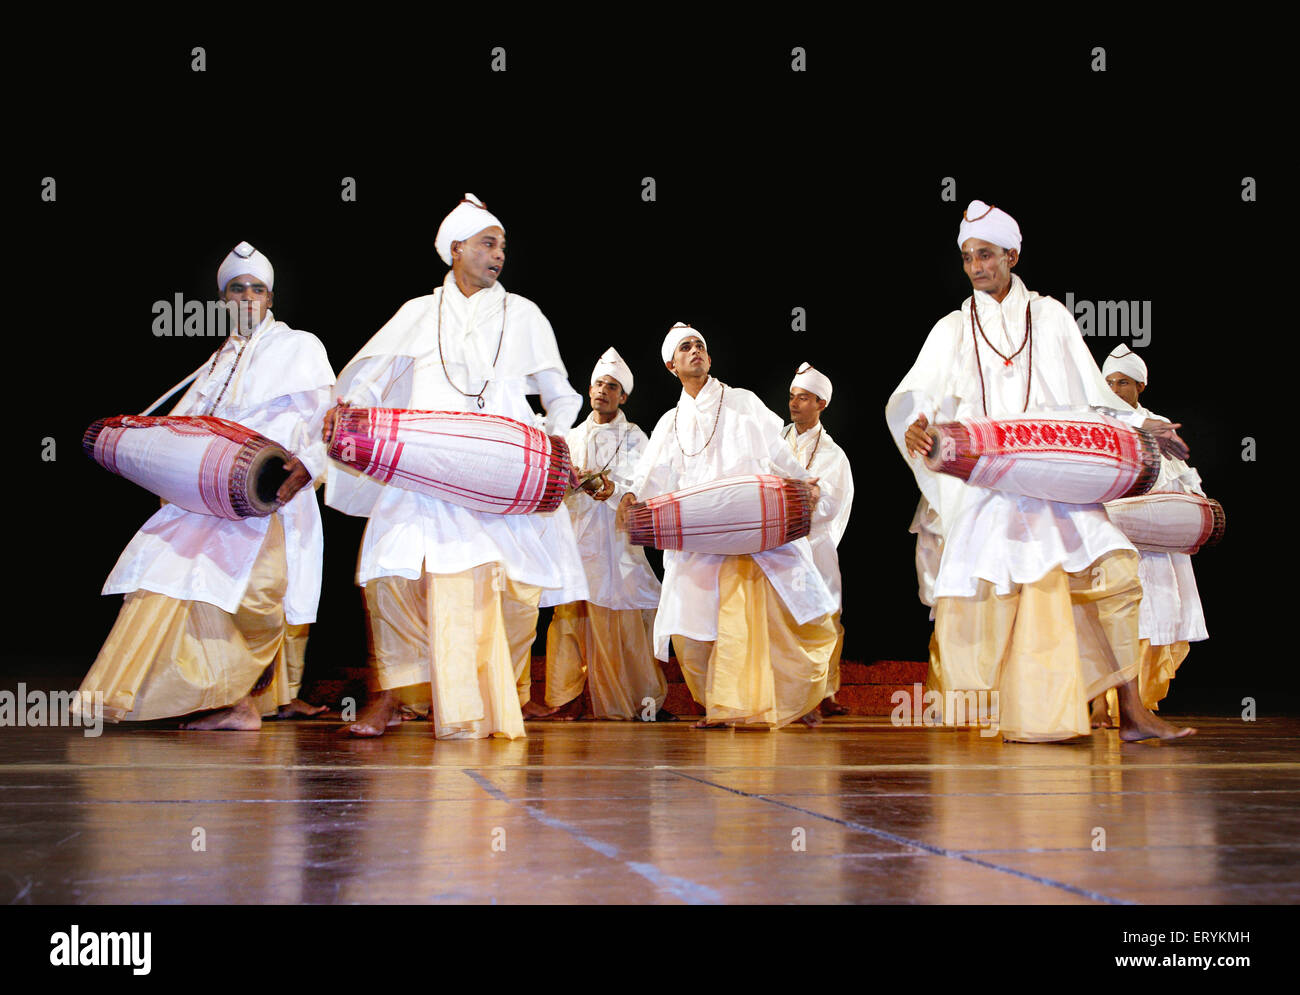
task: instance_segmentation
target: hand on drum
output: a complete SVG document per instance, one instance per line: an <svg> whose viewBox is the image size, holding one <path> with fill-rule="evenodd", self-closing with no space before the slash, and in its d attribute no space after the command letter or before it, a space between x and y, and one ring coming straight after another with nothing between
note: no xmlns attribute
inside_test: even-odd
<svg viewBox="0 0 1300 995"><path fill-rule="evenodd" d="M328 446L334 433L340 409L351 406L345 401L339 401L334 407L328 411L325 417L322 432L322 439Z"/></svg>
<svg viewBox="0 0 1300 995"><path fill-rule="evenodd" d="M628 493L621 500L616 510L616 530L625 532L627 529L627 523L626 521L628 508L637 501L635 495Z"/></svg>
<svg viewBox="0 0 1300 995"><path fill-rule="evenodd" d="M309 472L299 459L295 457L284 465L289 474L288 478L281 486L277 492L277 500L280 505L284 505L294 497L299 490L310 482L311 476Z"/></svg>
<svg viewBox="0 0 1300 995"><path fill-rule="evenodd" d="M926 415L922 414L907 428L905 435L905 445L910 456L928 456L932 448L933 440L927 431L929 423Z"/></svg>
<svg viewBox="0 0 1300 995"><path fill-rule="evenodd" d="M1142 428L1153 435L1163 455L1172 459L1185 460L1189 453L1189 448L1177 433L1176 429L1181 427L1181 423L1171 423L1156 419L1149 419L1144 422Z"/></svg>
<svg viewBox="0 0 1300 995"><path fill-rule="evenodd" d="M807 482L810 488L810 496L812 504L815 507L820 498L819 478L813 478Z"/></svg>

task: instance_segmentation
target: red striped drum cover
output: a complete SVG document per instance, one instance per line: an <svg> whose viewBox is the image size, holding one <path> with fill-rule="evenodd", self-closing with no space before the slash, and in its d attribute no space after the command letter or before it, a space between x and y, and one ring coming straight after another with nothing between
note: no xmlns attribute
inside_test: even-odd
<svg viewBox="0 0 1300 995"><path fill-rule="evenodd" d="M1112 522L1139 549L1153 552L1194 554L1203 546L1216 545L1222 537L1226 522L1224 511L1218 501L1193 494L1177 492L1156 492L1106 503L1105 508Z"/></svg>
<svg viewBox="0 0 1300 995"><path fill-rule="evenodd" d="M931 425L928 431L935 443L925 461L931 470L957 476L970 484L1052 501L1090 505L1143 494L1153 486L1160 471L1160 453L1153 435L1099 412L1071 411L1058 418L1049 412L1007 419L970 418L963 421Z"/></svg>
<svg viewBox="0 0 1300 995"><path fill-rule="evenodd" d="M742 555L772 549L808 535L811 526L812 504L808 482L771 475L745 475L730 477L664 494L630 506L626 515L631 543L666 550Z"/></svg>
<svg viewBox="0 0 1300 995"><path fill-rule="evenodd" d="M100 419L90 425L82 438L83 450L100 465L184 509L227 519L267 516L276 509L276 493L288 475L283 466L293 457L277 443L230 420L207 416L124 416Z"/></svg>
<svg viewBox="0 0 1300 995"><path fill-rule="evenodd" d="M505 416L464 412L342 407L330 442L329 456L377 480L473 510L497 514L522 514L555 511L573 480L569 454L565 440Z"/></svg>

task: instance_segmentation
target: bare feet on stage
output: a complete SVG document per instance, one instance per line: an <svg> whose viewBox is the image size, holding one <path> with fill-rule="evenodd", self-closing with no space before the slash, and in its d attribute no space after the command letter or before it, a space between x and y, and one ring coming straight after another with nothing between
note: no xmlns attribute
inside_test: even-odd
<svg viewBox="0 0 1300 995"><path fill-rule="evenodd" d="M398 726L402 723L401 705L393 691L381 691L369 700L366 706L354 722L347 727L346 732L353 736L367 738L383 736L387 728Z"/></svg>
<svg viewBox="0 0 1300 995"><path fill-rule="evenodd" d="M583 697L580 695L564 705L554 708L548 708L530 701L523 706L523 713L526 720L551 721L574 721L583 717L585 711Z"/></svg>
<svg viewBox="0 0 1300 995"><path fill-rule="evenodd" d="M222 730L255 731L261 728L261 717L250 696L246 696L232 706L211 712L200 718L181 723L181 730L201 731Z"/></svg>
<svg viewBox="0 0 1300 995"><path fill-rule="evenodd" d="M823 722L821 707L814 707L813 709L798 719L797 721L809 727L815 727L820 726Z"/></svg>
<svg viewBox="0 0 1300 995"><path fill-rule="evenodd" d="M541 704L530 699L528 702L524 703L521 710L525 721L532 720L546 719L553 715L558 709Z"/></svg>
<svg viewBox="0 0 1300 995"><path fill-rule="evenodd" d="M1091 708L1091 727L1096 728L1116 728L1110 717L1105 692L1092 699Z"/></svg>
<svg viewBox="0 0 1300 995"><path fill-rule="evenodd" d="M1120 711L1119 735L1121 740L1131 742L1154 738L1167 739L1183 738L1195 734L1196 729L1191 727L1176 727L1150 712L1141 702L1136 681L1130 681L1118 687Z"/></svg>
<svg viewBox="0 0 1300 995"><path fill-rule="evenodd" d="M295 697L287 704L279 707L276 714L276 718L281 719L305 717L312 717L327 711L327 706L321 705L314 705Z"/></svg>
<svg viewBox="0 0 1300 995"><path fill-rule="evenodd" d="M849 708L836 701L833 695L827 697L821 702L820 709L822 717L831 717L845 715L849 714Z"/></svg>

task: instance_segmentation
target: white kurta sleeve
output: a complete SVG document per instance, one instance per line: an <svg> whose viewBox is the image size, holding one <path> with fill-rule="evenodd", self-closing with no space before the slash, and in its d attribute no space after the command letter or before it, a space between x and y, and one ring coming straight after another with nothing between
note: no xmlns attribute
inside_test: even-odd
<svg viewBox="0 0 1300 995"><path fill-rule="evenodd" d="M672 436L673 410L663 416L657 424L632 474L628 489L639 502L676 489L679 474L668 446L676 443Z"/></svg>
<svg viewBox="0 0 1300 995"><path fill-rule="evenodd" d="M544 422L546 433L554 435L562 435L572 427L582 407L582 397L572 388L562 370L544 369L527 376L525 381L527 392L539 394L546 414Z"/></svg>
<svg viewBox="0 0 1300 995"><path fill-rule="evenodd" d="M300 459L314 481L323 474L327 461L326 448L321 436L324 417L331 403L329 386L279 397L266 406L258 420L260 424L258 431L278 442Z"/></svg>

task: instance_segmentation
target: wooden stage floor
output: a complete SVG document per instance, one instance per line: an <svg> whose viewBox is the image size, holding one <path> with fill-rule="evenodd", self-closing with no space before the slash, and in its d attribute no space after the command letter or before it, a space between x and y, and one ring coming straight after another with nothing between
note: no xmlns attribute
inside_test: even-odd
<svg viewBox="0 0 1300 995"><path fill-rule="evenodd" d="M1193 718L1201 735L1169 745L1121 744L1112 730L1071 745L1009 745L971 730L898 730L883 720L835 719L816 731L798 727L775 733L691 730L687 724L530 723L524 741L435 742L427 722L409 722L377 741L342 738L338 721L271 722L259 733L184 733L161 725L108 727L95 739L76 729L0 728L0 901L15 903L1297 903L1300 894L1300 718Z"/></svg>

